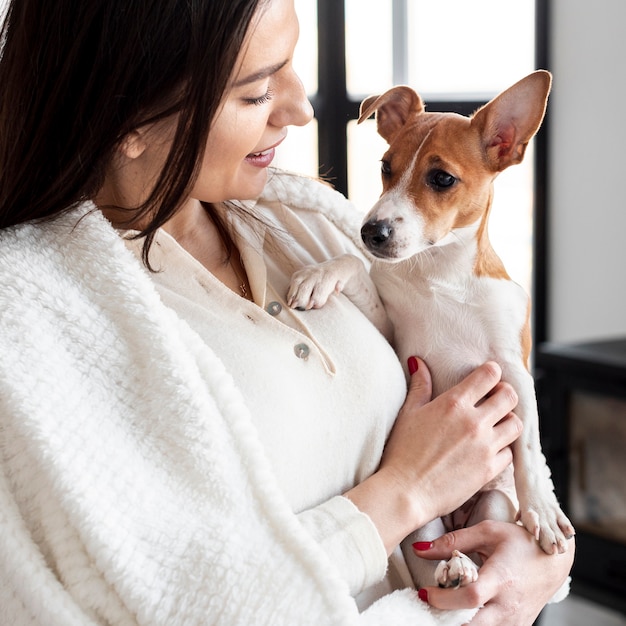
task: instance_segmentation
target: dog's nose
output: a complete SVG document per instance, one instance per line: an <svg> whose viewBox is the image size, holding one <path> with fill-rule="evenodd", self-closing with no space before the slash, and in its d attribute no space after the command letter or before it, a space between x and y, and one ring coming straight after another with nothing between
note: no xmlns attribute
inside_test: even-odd
<svg viewBox="0 0 626 626"><path fill-rule="evenodd" d="M387 220L367 221L362 227L361 232L362 239L365 244L372 252L381 251L387 246L394 232L391 223Z"/></svg>

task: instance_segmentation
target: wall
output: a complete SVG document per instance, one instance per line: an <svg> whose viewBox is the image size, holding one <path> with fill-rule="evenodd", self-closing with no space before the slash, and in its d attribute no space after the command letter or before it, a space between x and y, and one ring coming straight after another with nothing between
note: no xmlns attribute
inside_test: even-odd
<svg viewBox="0 0 626 626"><path fill-rule="evenodd" d="M555 341L577 341L626 335L626 126L624 106L626 101L626 2L622 0L552 0L550 48L554 85L549 107L550 124L549 129L550 154L549 169L549 238L548 339Z"/></svg>

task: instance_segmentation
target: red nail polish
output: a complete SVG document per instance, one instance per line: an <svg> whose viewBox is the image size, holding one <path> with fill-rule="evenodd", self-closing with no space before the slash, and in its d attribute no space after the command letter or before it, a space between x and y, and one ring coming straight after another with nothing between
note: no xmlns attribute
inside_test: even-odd
<svg viewBox="0 0 626 626"><path fill-rule="evenodd" d="M422 551L429 550L432 548L432 542L417 542L412 544L412 546L414 549Z"/></svg>
<svg viewBox="0 0 626 626"><path fill-rule="evenodd" d="M408 367L410 375L412 375L416 373L418 369L418 362L416 358L417 357L412 356L408 358Z"/></svg>
<svg viewBox="0 0 626 626"><path fill-rule="evenodd" d="M427 603L428 603L428 593L426 589L422 588L423 589L419 589L418 594L419 599Z"/></svg>

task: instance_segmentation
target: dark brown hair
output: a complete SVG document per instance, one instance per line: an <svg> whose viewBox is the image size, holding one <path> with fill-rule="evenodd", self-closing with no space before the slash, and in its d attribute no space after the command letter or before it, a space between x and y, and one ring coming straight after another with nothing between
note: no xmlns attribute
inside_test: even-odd
<svg viewBox="0 0 626 626"><path fill-rule="evenodd" d="M145 237L144 262L155 231L172 216L195 181L209 131L256 9L265 0L11 0L2 30L0 68L0 229L30 220L49 218L94 196L103 183L105 170L122 138L137 128L178 113L178 125L169 157L151 194L134 217L151 216L141 235Z"/></svg>

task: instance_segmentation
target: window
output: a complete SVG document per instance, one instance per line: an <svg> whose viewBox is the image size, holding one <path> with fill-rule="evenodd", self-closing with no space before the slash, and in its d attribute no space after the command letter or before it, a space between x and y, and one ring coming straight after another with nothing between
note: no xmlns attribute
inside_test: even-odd
<svg viewBox="0 0 626 626"><path fill-rule="evenodd" d="M395 84L409 84L420 93L430 111L457 111L467 115L537 67L536 50L541 48L536 40L536 7L543 7L542 0L519 0L513 3L496 0L436 0L295 0L301 26L301 37L294 62L304 82L316 112L314 123L303 129L293 129L279 152L276 165L328 179L364 212L375 202L380 193L380 159L387 145L377 134L373 119L357 126L359 103L368 95L381 93ZM533 280L533 212L535 205L535 140L527 152L524 162L503 172L496 181L495 199L490 222L490 239L512 277L530 292Z"/></svg>

